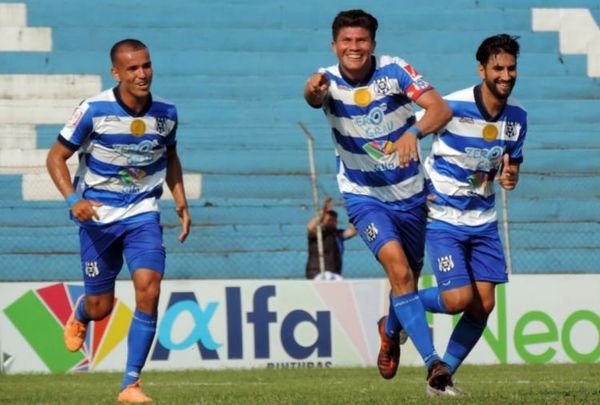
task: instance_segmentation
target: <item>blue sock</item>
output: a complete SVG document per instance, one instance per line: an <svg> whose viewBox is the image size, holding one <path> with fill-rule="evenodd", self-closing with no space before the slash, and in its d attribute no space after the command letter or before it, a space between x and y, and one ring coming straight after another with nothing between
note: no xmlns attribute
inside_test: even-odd
<svg viewBox="0 0 600 405"><path fill-rule="evenodd" d="M474 318L467 313L464 313L454 329L450 338L446 352L443 359L445 363L449 366L451 373L454 374L460 365L470 352L482 335L488 321L479 320Z"/></svg>
<svg viewBox="0 0 600 405"><path fill-rule="evenodd" d="M136 309L133 316L128 335L128 345L127 361L124 378L122 382L121 391L137 380L144 365L155 335L157 320L157 314L147 314Z"/></svg>
<svg viewBox="0 0 600 405"><path fill-rule="evenodd" d="M81 296L84 298L79 299L76 303L75 313L74 315L75 319L85 324L89 323L91 319L85 310L85 300L86 300L85 296Z"/></svg>
<svg viewBox="0 0 600 405"><path fill-rule="evenodd" d="M441 360L433 345L433 341L425 315L425 310L416 292L412 292L404 295L392 297L392 303L397 318L411 339L424 361L427 369L434 360Z"/></svg>
<svg viewBox="0 0 600 405"><path fill-rule="evenodd" d="M423 289L418 291L419 297L426 311L433 313L448 313L448 311L437 287L430 287L432 288Z"/></svg>
<svg viewBox="0 0 600 405"><path fill-rule="evenodd" d="M395 313L392 301L392 294L390 290L390 295L388 315L385 326L385 332L388 337L395 337L402 328Z"/></svg>

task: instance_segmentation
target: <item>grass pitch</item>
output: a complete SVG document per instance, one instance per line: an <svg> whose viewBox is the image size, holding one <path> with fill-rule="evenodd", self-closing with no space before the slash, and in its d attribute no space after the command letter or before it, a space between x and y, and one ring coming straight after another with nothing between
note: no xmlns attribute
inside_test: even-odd
<svg viewBox="0 0 600 405"><path fill-rule="evenodd" d="M457 384L468 393L466 397L430 399L425 393L425 369L402 366L394 380L387 381L380 378L376 368L289 369L277 370L273 369L159 372L144 372L143 387L145 393L154 399L154 404L395 404L416 404L437 401L479 404L585 404L600 403L600 364L558 365L538 365L463 366L455 378ZM63 375L32 374L22 375L0 375L0 404L115 404L122 373L96 373Z"/></svg>

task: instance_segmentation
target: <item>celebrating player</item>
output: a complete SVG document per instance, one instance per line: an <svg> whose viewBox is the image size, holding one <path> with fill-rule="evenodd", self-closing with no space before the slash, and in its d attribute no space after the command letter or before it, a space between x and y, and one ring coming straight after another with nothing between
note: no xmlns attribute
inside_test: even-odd
<svg viewBox="0 0 600 405"><path fill-rule="evenodd" d="M437 281L437 287L421 290L419 294L426 309L432 312L453 314L464 312L452 334L443 359L453 375L484 332L489 315L495 306L495 285L508 281L504 254L498 232L493 181L496 176L499 183L506 190L514 190L519 178L519 168L522 161L522 149L527 129L527 113L511 95L517 76L517 58L519 54L519 45L515 37L502 34L486 38L481 44L476 54L481 84L458 91L445 97L453 112L453 117L446 127L433 137L431 153L424 163L430 195L428 204L429 220L427 227L427 250ZM448 390L433 392L437 394L459 393L457 388L451 386Z"/></svg>
<svg viewBox="0 0 600 405"><path fill-rule="evenodd" d="M173 104L152 96L150 92L153 72L148 48L136 39L126 39L115 43L111 50L112 74L118 85L82 102L76 109L71 121L65 125L48 154L47 167L52 180L69 205L71 216L80 227L80 250L85 292L78 300L64 330L65 343L69 351L78 351L84 343L88 322L104 319L112 310L114 298L115 280L123 264L123 255L127 262L135 290L136 307L128 334L128 353L125 373L118 397L119 401L139 403L152 401L140 389L140 372L144 365L155 334L160 286L165 266L165 252L160 224L158 203L165 180L173 195L182 228L179 239L182 243L188 235L191 223L184 187L181 166L176 149L177 112ZM66 161L79 150L79 167L72 184Z"/></svg>
<svg viewBox="0 0 600 405"><path fill-rule="evenodd" d="M340 63L323 69L309 77L304 88L304 97L309 105L323 109L331 127L338 163L338 182L350 219L367 245L383 266L391 285L390 315L378 323L381 343L377 366L383 378L391 378L396 374L399 358L399 322L411 338L424 361L428 372L428 386L436 390L443 390L451 381L450 371L435 351L423 308L416 291L418 277L423 264L426 212L424 181L418 154L417 139L444 126L451 117L451 110L429 83L411 66L401 58L388 56L374 57L375 38L378 22L373 16L361 10L342 11L335 17L332 27L333 40L332 49ZM417 123L413 112L412 101L427 111Z"/></svg>

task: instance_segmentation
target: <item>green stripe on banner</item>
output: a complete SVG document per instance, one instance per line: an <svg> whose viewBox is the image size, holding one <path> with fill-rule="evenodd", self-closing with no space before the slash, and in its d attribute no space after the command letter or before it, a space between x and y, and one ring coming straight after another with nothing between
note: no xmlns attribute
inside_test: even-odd
<svg viewBox="0 0 600 405"><path fill-rule="evenodd" d="M63 327L53 316L42 302L41 302L33 291L28 292L4 310L6 315L41 359L51 372L59 372L63 373L70 370L82 361L85 357L82 351L74 352L70 352L65 348L63 340Z"/></svg>

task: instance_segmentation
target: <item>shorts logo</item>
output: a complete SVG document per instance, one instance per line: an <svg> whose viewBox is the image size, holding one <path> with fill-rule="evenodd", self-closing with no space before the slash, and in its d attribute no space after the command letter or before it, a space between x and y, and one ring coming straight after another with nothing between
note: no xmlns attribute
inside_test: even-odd
<svg viewBox="0 0 600 405"><path fill-rule="evenodd" d="M87 276L91 278L98 276L99 272L98 263L95 261L92 262L86 262L85 265L85 271Z"/></svg>
<svg viewBox="0 0 600 405"><path fill-rule="evenodd" d="M440 272L447 272L451 271L454 267L453 258L452 260L452 255L447 255L449 256L443 256L438 258L438 268Z"/></svg>
<svg viewBox="0 0 600 405"><path fill-rule="evenodd" d="M371 242L375 240L378 234L378 230L375 225L374 223L370 223L365 229L364 232L368 241Z"/></svg>

